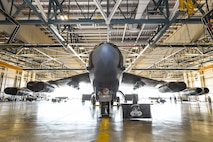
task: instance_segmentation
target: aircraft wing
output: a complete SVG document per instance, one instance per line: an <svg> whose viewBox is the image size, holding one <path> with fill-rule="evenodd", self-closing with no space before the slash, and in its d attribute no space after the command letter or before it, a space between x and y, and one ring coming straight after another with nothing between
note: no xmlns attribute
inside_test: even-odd
<svg viewBox="0 0 213 142"><path fill-rule="evenodd" d="M133 89L136 89L142 87L142 86L153 87L157 88L160 92L164 93L169 92L178 92L183 90L186 89L186 84L183 82L168 82L160 80L155 80L153 79L140 76L128 73L123 73L123 77L122 82L123 84L127 84L132 85Z"/></svg>
<svg viewBox="0 0 213 142"><path fill-rule="evenodd" d="M82 82L90 83L89 74L90 73L82 73L84 74L75 75L70 77L64 78L57 80L52 81L48 81L48 83L57 85L58 86L66 85L71 86L73 86L75 88L79 87L79 83Z"/></svg>
<svg viewBox="0 0 213 142"><path fill-rule="evenodd" d="M77 75L76 75L69 77L56 80L51 80L46 82L38 81L32 81L27 83L27 88L35 92L53 92L56 87L65 86L72 86L74 88L79 88L79 83L82 82L90 83L89 74L90 73L85 73Z"/></svg>

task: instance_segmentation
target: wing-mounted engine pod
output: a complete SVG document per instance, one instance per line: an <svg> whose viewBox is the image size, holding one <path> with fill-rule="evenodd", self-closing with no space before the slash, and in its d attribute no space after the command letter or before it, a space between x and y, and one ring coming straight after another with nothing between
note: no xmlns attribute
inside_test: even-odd
<svg viewBox="0 0 213 142"><path fill-rule="evenodd" d="M55 87L45 82L37 81L31 81L33 82L28 82L27 84L27 88L34 92L53 92L55 89Z"/></svg>
<svg viewBox="0 0 213 142"><path fill-rule="evenodd" d="M27 95L31 95L32 92L28 89L24 87L25 88L12 87L8 87L4 89L4 92L5 94L14 95L22 96Z"/></svg>
<svg viewBox="0 0 213 142"><path fill-rule="evenodd" d="M188 88L182 91L181 94L183 95L190 96L194 96L203 95L209 93L209 89L205 87L204 88L196 87L194 88Z"/></svg>
<svg viewBox="0 0 213 142"><path fill-rule="evenodd" d="M158 89L161 93L174 92L178 92L183 90L186 89L186 84L183 82L168 82L166 83L165 83L158 88Z"/></svg>
<svg viewBox="0 0 213 142"><path fill-rule="evenodd" d="M4 89L4 93L6 94L13 95L17 95L18 91L18 88L16 87L8 87Z"/></svg>
<svg viewBox="0 0 213 142"><path fill-rule="evenodd" d="M134 90L139 88L145 85L145 83L141 81L137 81L134 85L133 90L134 88Z"/></svg>

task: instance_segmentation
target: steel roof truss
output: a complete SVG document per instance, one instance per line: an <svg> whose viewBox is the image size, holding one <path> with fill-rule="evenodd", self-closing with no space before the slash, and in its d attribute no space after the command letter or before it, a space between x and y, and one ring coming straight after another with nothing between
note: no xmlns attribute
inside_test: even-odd
<svg viewBox="0 0 213 142"><path fill-rule="evenodd" d="M54 26L55 25L50 25L47 23L47 19L45 14L43 10L43 8L40 3L39 0L36 0L38 6L41 13L41 15L37 10L32 4L32 3L29 2L29 0L24 0L27 4L36 14L48 28L57 38L60 43L61 43L64 48L69 50L73 52L84 65L86 65L86 64L81 58L68 43L67 46L64 41L65 41L61 35L59 34Z"/></svg>

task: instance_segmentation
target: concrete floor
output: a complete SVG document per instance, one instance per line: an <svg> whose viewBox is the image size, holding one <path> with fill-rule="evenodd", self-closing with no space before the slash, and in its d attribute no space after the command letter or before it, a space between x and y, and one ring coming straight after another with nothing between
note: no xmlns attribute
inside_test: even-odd
<svg viewBox="0 0 213 142"><path fill-rule="evenodd" d="M123 121L120 108L113 107L113 115L111 119L106 118L102 119L99 118L99 108L97 107L93 110L89 102L84 105L76 101L70 101L66 102L57 103L47 102L0 102L0 142L96 142L171 142L213 142L213 122L212 107L207 103L176 103L155 104L151 106L152 119L137 121Z"/></svg>

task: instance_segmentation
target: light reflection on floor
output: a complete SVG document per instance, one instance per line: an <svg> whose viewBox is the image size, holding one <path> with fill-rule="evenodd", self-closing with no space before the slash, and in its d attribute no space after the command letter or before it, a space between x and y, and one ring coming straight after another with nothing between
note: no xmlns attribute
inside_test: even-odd
<svg viewBox="0 0 213 142"><path fill-rule="evenodd" d="M96 141L101 120L99 107L92 107L88 101L83 106L80 101L69 101L67 102L56 103L48 102L0 102L0 142L40 142L53 141L63 142L77 141L92 142ZM190 103L172 103L168 102L164 104L155 104L151 105L152 119L139 121L123 121L122 117L121 108L114 106L112 110L113 113L110 122L109 132L110 142L153 142L163 142L167 141L178 142L188 142L213 141L213 125L212 106L205 102L201 103L194 102Z"/></svg>

